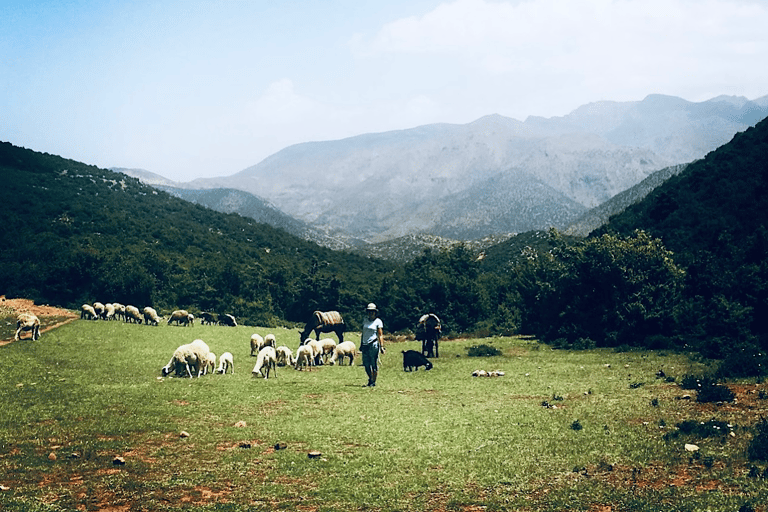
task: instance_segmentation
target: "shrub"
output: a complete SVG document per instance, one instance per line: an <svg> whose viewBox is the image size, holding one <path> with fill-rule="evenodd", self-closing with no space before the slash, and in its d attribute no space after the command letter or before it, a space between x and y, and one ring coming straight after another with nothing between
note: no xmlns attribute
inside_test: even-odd
<svg viewBox="0 0 768 512"><path fill-rule="evenodd" d="M467 348L469 358L470 357L481 357L498 356L502 354L500 350L494 347L484 344L479 345L475 345Z"/></svg>
<svg viewBox="0 0 768 512"><path fill-rule="evenodd" d="M673 439L682 435L700 438L720 437L724 437L730 434L730 433L736 427L726 422L711 419L706 422L702 422L693 420L686 420L676 425L677 430L669 433L664 436L665 440Z"/></svg>
<svg viewBox="0 0 768 512"><path fill-rule="evenodd" d="M764 416L759 423L754 426L755 434L747 449L747 455L750 460L768 460L768 421Z"/></svg>
<svg viewBox="0 0 768 512"><path fill-rule="evenodd" d="M722 402L733 402L735 398L734 394L728 387L712 382L701 383L701 387L698 389L697 398L697 402L701 403Z"/></svg>

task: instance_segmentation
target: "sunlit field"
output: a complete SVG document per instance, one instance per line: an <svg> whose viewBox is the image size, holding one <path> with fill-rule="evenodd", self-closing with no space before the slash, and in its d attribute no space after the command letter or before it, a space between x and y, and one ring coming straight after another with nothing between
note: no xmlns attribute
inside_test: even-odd
<svg viewBox="0 0 768 512"><path fill-rule="evenodd" d="M768 410L765 385L753 381L736 384L737 403L697 403L695 393L678 386L683 376L707 373L708 365L698 359L670 352L556 351L527 338L515 337L440 341L440 355L431 371L403 372L401 350L420 348L418 342L388 340L377 387L369 389L359 356L353 366L324 366L302 371L282 366L267 380L251 376L250 334L275 334L278 344L297 350L298 330L248 327L142 325L79 320L44 334L38 342L23 340L3 346L0 379L0 507L4 510L504 510L711 510L715 511L766 510L765 464L747 460L746 451L756 420ZM160 377L176 346L202 338L215 354L234 353L235 374L210 374L198 379ZM713 418L731 425L719 434L706 437L677 428L684 420L708 421ZM483 344L499 349L500 356L469 357L468 348ZM500 377L472 377L473 370L502 370ZM359 334L348 333L347 338L359 343ZM686 450L686 444L699 446L696 452Z"/></svg>

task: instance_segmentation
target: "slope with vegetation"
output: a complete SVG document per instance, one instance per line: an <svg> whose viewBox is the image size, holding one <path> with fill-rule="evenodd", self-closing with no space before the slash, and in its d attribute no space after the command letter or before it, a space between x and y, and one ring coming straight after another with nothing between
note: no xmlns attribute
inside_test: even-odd
<svg viewBox="0 0 768 512"><path fill-rule="evenodd" d="M3 250L0 254L0 289L9 296L26 296L39 302L74 307L97 300L165 308L186 307L194 311L209 310L231 313L251 322L269 325L282 320L302 322L313 309L333 308L356 313L369 299L378 277L391 267L377 260L328 250L247 218L219 213L171 196L124 175L55 156L0 143L0 170L6 184L0 189L3 229L0 233Z"/></svg>

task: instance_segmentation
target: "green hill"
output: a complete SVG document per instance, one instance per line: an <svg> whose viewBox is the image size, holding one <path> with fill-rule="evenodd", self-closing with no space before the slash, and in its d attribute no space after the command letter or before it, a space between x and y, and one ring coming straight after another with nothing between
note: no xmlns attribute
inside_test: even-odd
<svg viewBox="0 0 768 512"><path fill-rule="evenodd" d="M687 273L684 297L677 314L682 328L679 335L706 354L718 357L744 353L744 359L733 357L736 369L763 363L768 345L768 207L768 118L734 137L731 142L710 153L702 160L695 162L651 192L644 200L628 208L594 234L615 233L626 235L639 228L662 240L665 246L675 252L675 260L686 268Z"/></svg>
<svg viewBox="0 0 768 512"><path fill-rule="evenodd" d="M122 174L4 143L0 143L0 173L3 177L0 199L3 203L0 262L0 291L10 296L26 296L39 302L74 308L95 301L154 306L164 309L184 308L234 314L245 321L269 325L283 319L301 323L313 309L338 309L354 317L380 285L380 277L392 268L379 260L327 250L267 225L233 214L223 214L179 199Z"/></svg>

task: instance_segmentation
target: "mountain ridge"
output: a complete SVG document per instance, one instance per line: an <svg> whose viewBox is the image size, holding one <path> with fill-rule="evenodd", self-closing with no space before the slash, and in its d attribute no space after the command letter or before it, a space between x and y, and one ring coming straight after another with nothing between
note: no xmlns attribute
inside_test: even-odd
<svg viewBox="0 0 768 512"><path fill-rule="evenodd" d="M698 103L671 96L654 94L635 102L600 101L582 106L565 116L549 118L530 116L523 122L493 113L466 124L440 123L387 132L363 134L334 141L300 143L286 148L233 175L173 184L176 188L230 188L248 191L276 206L280 210L324 233L345 233L353 238L375 243L411 234L444 235L449 224L461 224L466 236L475 237L504 232L567 226L575 217L635 185L659 170L699 159L768 114L768 96L751 101L741 97L720 96ZM545 210L530 211L523 193L513 189L516 178L522 184L538 183L542 194L559 200L546 202ZM481 198L470 191L493 190L497 203L509 202L509 208L497 208L491 220ZM461 219L446 217L446 211L452 211ZM498 180L510 184L499 191ZM464 203L465 208L456 208L457 201Z"/></svg>

